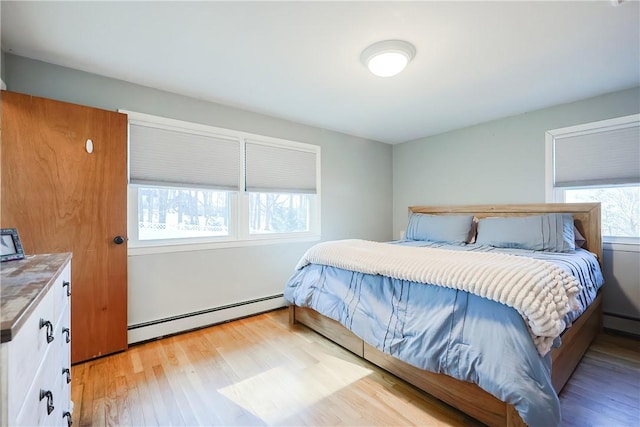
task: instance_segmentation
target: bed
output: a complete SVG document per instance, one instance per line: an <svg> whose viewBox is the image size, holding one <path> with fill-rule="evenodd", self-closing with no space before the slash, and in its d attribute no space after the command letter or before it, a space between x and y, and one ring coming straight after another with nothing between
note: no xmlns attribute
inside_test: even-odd
<svg viewBox="0 0 640 427"><path fill-rule="evenodd" d="M285 291L285 297L293 303L289 306L290 324L300 323L323 335L361 357L401 378L428 393L488 425L512 426L527 425L523 419L535 420L528 424L548 423L550 419L559 420L558 415L548 418L532 416L531 413L540 412L540 405L523 412L522 405L528 406L526 395L517 397L515 403L507 403L514 400L512 391L502 393L509 398L499 399L500 393L484 391L486 381L472 379L460 380L450 373L434 373L443 370L419 368L420 364L412 360L404 361L394 355L394 348L403 344L382 345L368 334L367 330L352 328L357 334L342 324L350 324L332 314L324 315L313 309L305 301L316 297L295 298L292 293L293 286L291 280ZM409 214L442 215L470 215L481 221L498 217L511 218L555 214L571 214L575 228L584 238L584 256L592 256L601 281L601 272L598 263L602 264L602 248L600 226L600 205L596 203L575 203L569 204L483 205L437 207L421 206L409 207ZM602 297L598 289L601 284L590 290L594 293L583 306L579 317L571 319L572 325L561 334L561 344L544 355L529 356L527 363L535 363L537 371L547 371L542 376L548 376L548 380L535 380L535 387L551 389L555 400L588 347L602 327ZM468 300L491 304L491 313L516 311L499 303L470 295ZM395 303L388 302L389 307L377 307L378 311L395 310ZM549 401L549 411L559 411L559 404ZM472 312L473 304L469 304L461 309ZM381 280L380 275L365 275L370 279L376 277ZM474 245L461 244L466 250ZM339 268L333 273L328 272L335 275L343 269ZM300 267L298 272L312 266ZM558 345L560 340L555 339L553 344ZM452 329L461 328L453 323ZM510 375L517 375L514 368ZM471 327L464 323L465 328Z"/></svg>

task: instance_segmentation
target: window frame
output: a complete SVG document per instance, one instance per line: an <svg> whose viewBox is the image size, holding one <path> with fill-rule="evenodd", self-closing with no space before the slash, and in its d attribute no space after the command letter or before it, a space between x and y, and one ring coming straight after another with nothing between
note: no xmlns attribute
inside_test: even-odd
<svg viewBox="0 0 640 427"><path fill-rule="evenodd" d="M565 191L573 189L586 189L609 188L629 186L629 184L609 185L599 185L568 187L554 187L554 173L555 169L554 158L554 143L556 139L569 136L576 136L624 128L640 124L640 114L633 114L631 115L587 123L551 130L545 132L545 200L549 203L566 203ZM603 235L602 238L604 246L613 249L621 247L634 247L633 251L637 251L640 246L640 239L632 237L607 236ZM640 183L630 185L636 186Z"/></svg>
<svg viewBox="0 0 640 427"><path fill-rule="evenodd" d="M167 239L139 240L137 220L138 216L138 187L144 187L203 189L196 187L190 187L180 184L163 186L131 183L128 179L127 187L128 199L127 206L128 254L132 256L160 253L207 250L225 248L314 241L321 240L321 146L251 133L161 117L125 110L118 111L128 115L128 125L132 122L165 129L216 135L240 139L240 149L238 185L239 191L229 191L230 210L229 215L229 236L210 236ZM249 140L253 143L257 141L263 144L315 153L316 160L316 192L310 205L310 216L309 231L303 232L251 234L249 228L249 202L250 196L245 184L245 145Z"/></svg>

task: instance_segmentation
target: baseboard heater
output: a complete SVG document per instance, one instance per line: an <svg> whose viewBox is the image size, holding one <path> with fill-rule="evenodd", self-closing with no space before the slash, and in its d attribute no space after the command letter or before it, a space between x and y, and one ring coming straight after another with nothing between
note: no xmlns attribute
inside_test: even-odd
<svg viewBox="0 0 640 427"><path fill-rule="evenodd" d="M616 331L631 335L636 337L640 337L640 318L632 316L625 315L607 312L603 312L604 329Z"/></svg>
<svg viewBox="0 0 640 427"><path fill-rule="evenodd" d="M286 303L282 293L264 297L230 304L197 311L134 324L128 326L128 344L142 342L192 330L214 325L276 309L285 306Z"/></svg>

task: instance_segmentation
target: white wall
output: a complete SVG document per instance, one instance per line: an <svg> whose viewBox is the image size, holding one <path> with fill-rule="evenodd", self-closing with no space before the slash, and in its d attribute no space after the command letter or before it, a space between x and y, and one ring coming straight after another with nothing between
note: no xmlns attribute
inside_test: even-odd
<svg viewBox="0 0 640 427"><path fill-rule="evenodd" d="M25 58L5 54L5 76L9 90L110 110L123 109L318 145L322 148L322 239L361 238L384 241L391 239L392 149L389 145L295 123L222 105L186 97ZM299 258L312 243L299 243L210 250L205 251L129 256L129 325L133 325L270 296L282 293L285 284ZM237 307L200 316L194 322L179 320L130 331L130 342L255 312L283 304L280 299L255 304L244 310Z"/></svg>
<svg viewBox="0 0 640 427"><path fill-rule="evenodd" d="M639 87L480 124L451 132L393 146L393 234L395 239L407 226L407 206L423 204L427 205L511 203L545 203L545 132L548 130L633 114L640 113L640 87ZM605 248L603 258L607 282L604 291L606 313L640 319L640 253L634 250L628 251L613 250ZM605 319L606 326L640 334L640 322L610 317Z"/></svg>

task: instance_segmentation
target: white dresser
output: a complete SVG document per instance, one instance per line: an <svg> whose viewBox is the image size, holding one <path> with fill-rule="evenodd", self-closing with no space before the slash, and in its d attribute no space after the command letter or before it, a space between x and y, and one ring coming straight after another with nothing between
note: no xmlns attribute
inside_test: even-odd
<svg viewBox="0 0 640 427"><path fill-rule="evenodd" d="M71 253L28 256L23 260L1 263L1 297L0 316L2 322L0 352L0 425L41 426L70 426L72 417L70 356L71 324L70 308L71 294Z"/></svg>

